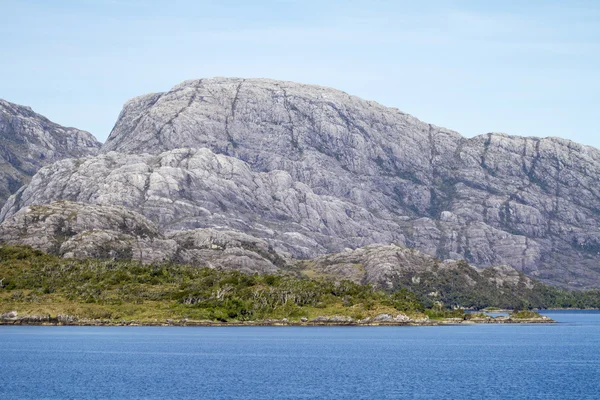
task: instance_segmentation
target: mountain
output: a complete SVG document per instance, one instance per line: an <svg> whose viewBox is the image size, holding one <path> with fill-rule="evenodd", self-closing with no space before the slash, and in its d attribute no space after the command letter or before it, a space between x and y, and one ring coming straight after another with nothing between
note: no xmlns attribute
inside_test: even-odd
<svg viewBox="0 0 600 400"><path fill-rule="evenodd" d="M10 195L15 192L23 185L43 166L48 165L60 159L92 155L97 153L101 145L90 133L73 128L63 127L34 112L28 107L17 105L0 99L0 204L3 204Z"/></svg>
<svg viewBox="0 0 600 400"><path fill-rule="evenodd" d="M554 292L546 296L547 287L508 266L498 266L481 269L471 267L464 261L447 260L443 262L416 250L394 245L373 245L321 256L307 260L298 260L284 253L278 253L264 241L238 231L221 231L212 229L176 230L163 235L153 223L140 214L122 207L87 204L60 201L51 204L26 207L0 225L0 245L27 245L50 254L70 258L86 259L123 260L141 261L146 264L172 263L264 274L296 275L340 281L347 280L392 292L405 288L415 293L427 307L431 307L436 302L441 301L449 306L481 307L491 306L515 308L525 304L537 307L546 307L548 301L557 301L560 297Z"/></svg>
<svg viewBox="0 0 600 400"><path fill-rule="evenodd" d="M124 206L147 217L163 231L204 228L236 230L265 240L274 249L303 259L378 243L414 248L442 260L465 260L478 267L506 264L546 282L572 288L600 287L600 150L556 138L523 138L494 132L468 139L455 132L426 123L400 111L329 88L263 79L216 78L186 81L167 92L139 96L126 103L111 134L98 156L60 161L41 170L30 183L7 202L0 215L4 220L26 206L64 200L86 203Z"/></svg>

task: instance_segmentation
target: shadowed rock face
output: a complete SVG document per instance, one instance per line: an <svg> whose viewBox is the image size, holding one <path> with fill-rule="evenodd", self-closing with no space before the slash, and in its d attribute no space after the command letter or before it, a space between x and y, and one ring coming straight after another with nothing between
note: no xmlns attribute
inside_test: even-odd
<svg viewBox="0 0 600 400"><path fill-rule="evenodd" d="M425 123L399 111L328 88L272 80L216 78L183 82L168 92L137 97L126 104L100 156L80 161L63 161L41 171L31 184L7 203L0 218L10 216L24 206L64 199L86 202L124 205L141 213L166 229L221 227L239 230L272 241L277 249L288 251L301 258L376 243L392 243L415 248L441 259L465 259L476 266L507 264L550 283L573 287L600 287L600 151L558 138L525 138L493 133L467 139L454 132Z"/></svg>
<svg viewBox="0 0 600 400"><path fill-rule="evenodd" d="M88 156L97 153L101 145L92 135L87 132L72 128L63 127L34 112L30 108L14 104L0 99L0 203L3 204L10 195L15 192L33 176L39 168L64 158Z"/></svg>

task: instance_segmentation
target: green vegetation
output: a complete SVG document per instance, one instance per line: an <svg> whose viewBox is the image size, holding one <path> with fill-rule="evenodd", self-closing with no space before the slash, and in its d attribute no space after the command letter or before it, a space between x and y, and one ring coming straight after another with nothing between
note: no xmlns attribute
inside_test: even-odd
<svg viewBox="0 0 600 400"><path fill-rule="evenodd" d="M431 309L425 310L425 314L432 320L441 320L450 318L455 319L468 319L468 315L461 309L455 309L451 310L443 308L438 306Z"/></svg>
<svg viewBox="0 0 600 400"><path fill-rule="evenodd" d="M487 307L483 309L482 310L482 311L489 312L495 312L502 311L502 309L497 307Z"/></svg>
<svg viewBox="0 0 600 400"><path fill-rule="evenodd" d="M347 281L338 282L320 277L307 278L291 272L274 275L248 275L235 271L225 271L172 264L144 265L137 262L90 259L84 260L59 258L24 246L0 246L0 313L16 310L22 315L72 315L78 318L137 321L141 323L153 323L174 320L237 322L287 319L292 322L323 316L346 316L358 320L382 314L396 315L403 313L414 319L428 317L433 320L477 318L455 306L483 308L496 307L526 310L532 307L572 307L591 308L600 306L600 292L571 292L542 285L519 292L489 288L490 293L486 293L486 285L481 288L451 280L461 275L450 275L442 270L431 276L422 275L420 281L391 292L376 289L369 285L362 285ZM521 311L518 318L524 318L525 312Z"/></svg>
<svg viewBox="0 0 600 400"><path fill-rule="evenodd" d="M534 311L528 310L522 310L518 311L515 311L509 315L513 319L538 319L543 317L538 313Z"/></svg>
<svg viewBox="0 0 600 400"><path fill-rule="evenodd" d="M414 317L423 317L423 307L412 292L405 290L392 294L347 281L338 282L322 279L299 278L291 274L273 275L248 275L234 271L223 271L172 264L148 265L127 261L61 259L23 246L8 246L0 248L0 277L3 281L0 291L0 312L15 310L22 314L50 315L67 314L81 318L140 321L147 322L186 318L195 321L213 321L232 322L287 318L292 321L324 315L349 316L357 320L383 313L397 315L400 311Z"/></svg>
<svg viewBox="0 0 600 400"><path fill-rule="evenodd" d="M450 308L460 307L478 310L495 308L500 309L541 309L564 308L596 309L600 308L600 290L578 291L569 291L535 282L531 288L522 283L516 286L511 286L505 283L499 287L488 277L493 277L494 271L487 269L480 274L463 261L457 269L449 269L438 267L429 272L424 272L414 276L407 276L403 279L396 282L396 286L409 289L416 294L420 302L427 308L432 308L438 301Z"/></svg>

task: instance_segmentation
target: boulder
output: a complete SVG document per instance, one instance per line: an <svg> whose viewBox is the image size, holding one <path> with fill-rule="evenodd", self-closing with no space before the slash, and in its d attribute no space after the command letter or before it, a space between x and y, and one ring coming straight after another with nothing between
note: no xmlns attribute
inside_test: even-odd
<svg viewBox="0 0 600 400"><path fill-rule="evenodd" d="M0 314L0 319L4 320L8 320L15 319L18 317L18 313L15 311L11 311L9 312Z"/></svg>

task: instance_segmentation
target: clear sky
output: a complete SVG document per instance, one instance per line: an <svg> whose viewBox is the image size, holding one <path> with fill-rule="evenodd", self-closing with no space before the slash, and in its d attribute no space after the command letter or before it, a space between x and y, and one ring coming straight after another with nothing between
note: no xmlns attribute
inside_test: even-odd
<svg viewBox="0 0 600 400"><path fill-rule="evenodd" d="M123 103L129 98L149 92L164 91L186 79L217 76L264 77L330 86L405 111L427 122L450 128L470 136L494 131L527 136L560 136L600 148L600 1L552 0L454 1L307 1L204 1L182 0L157 1L127 0L0 0L0 98L32 107L36 111L61 124L88 130L104 142L115 122Z"/></svg>

